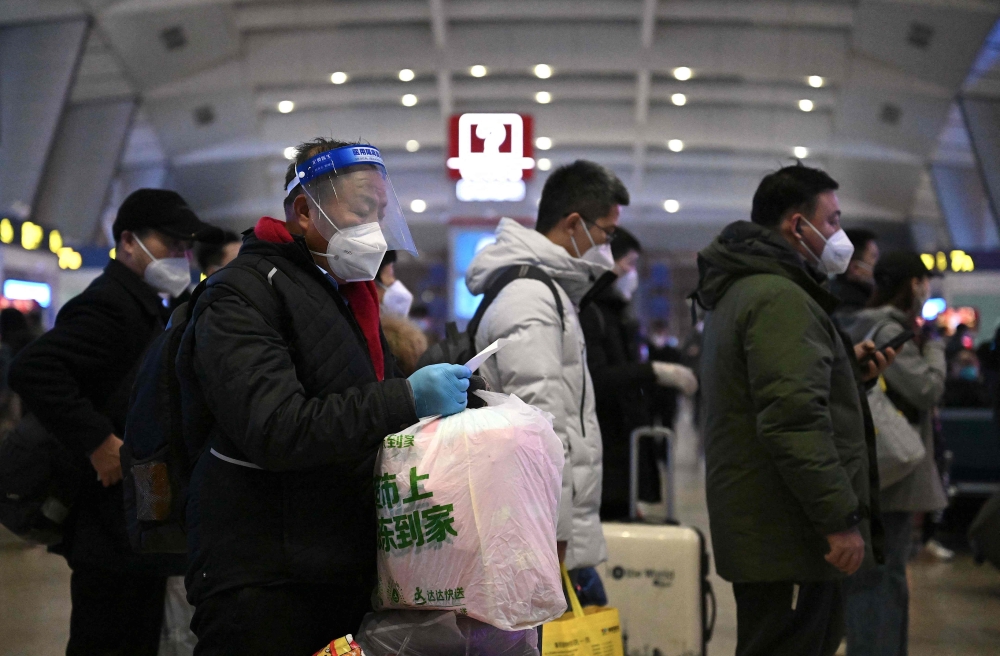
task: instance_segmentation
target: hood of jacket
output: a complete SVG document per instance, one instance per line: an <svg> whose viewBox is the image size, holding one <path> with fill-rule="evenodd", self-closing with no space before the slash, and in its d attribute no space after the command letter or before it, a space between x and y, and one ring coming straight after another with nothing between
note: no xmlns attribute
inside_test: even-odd
<svg viewBox="0 0 1000 656"><path fill-rule="evenodd" d="M496 242L482 249L473 259L466 274L466 283L470 291L476 295L484 293L492 280L504 268L515 265L527 264L537 266L556 281L577 306L598 279L611 269L572 256L562 247L550 241L547 237L508 218L502 218L496 230Z"/></svg>
<svg viewBox="0 0 1000 656"><path fill-rule="evenodd" d="M726 226L714 242L698 254L699 284L694 296L703 309L712 311L734 282L748 276L760 274L778 275L798 284L827 312L832 312L838 304L838 300L821 286L825 278L806 264L802 257L775 231L747 221L739 221Z"/></svg>

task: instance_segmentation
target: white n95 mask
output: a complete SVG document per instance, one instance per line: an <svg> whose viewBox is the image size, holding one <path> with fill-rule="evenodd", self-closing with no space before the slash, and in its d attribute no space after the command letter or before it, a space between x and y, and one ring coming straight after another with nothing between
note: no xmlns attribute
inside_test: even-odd
<svg viewBox="0 0 1000 656"><path fill-rule="evenodd" d="M581 257L579 249L574 238L571 233L570 238L578 257L582 260L597 264L604 268L609 270L614 267L614 260L611 248L610 243L605 243L599 246L596 243L590 233L588 225L584 222L584 229L592 246Z"/></svg>
<svg viewBox="0 0 1000 656"><path fill-rule="evenodd" d="M144 279L148 284L159 292L165 293L175 298L183 294L191 283L190 265L187 259L182 257L164 258L155 258L137 236L136 241L151 260L144 273Z"/></svg>
<svg viewBox="0 0 1000 656"><path fill-rule="evenodd" d="M367 223L340 229L320 210L324 217L336 230L328 242L326 253L311 252L316 255L325 256L331 273L346 282L353 282L374 280L387 250L387 243L377 222Z"/></svg>
<svg viewBox="0 0 1000 656"><path fill-rule="evenodd" d="M397 280L386 288L383 298L382 305L384 313L404 317L408 317L414 298L413 294L405 287L401 281Z"/></svg>
<svg viewBox="0 0 1000 656"><path fill-rule="evenodd" d="M817 257L803 240L799 240L810 254L816 259L816 268L824 275L841 275L847 270L854 252L854 246L842 228L828 239L808 221L804 222L821 237L825 245L821 255Z"/></svg>
<svg viewBox="0 0 1000 656"><path fill-rule="evenodd" d="M616 281L616 286L619 292L625 300L630 301L639 285L638 273L636 269L632 269L618 278Z"/></svg>

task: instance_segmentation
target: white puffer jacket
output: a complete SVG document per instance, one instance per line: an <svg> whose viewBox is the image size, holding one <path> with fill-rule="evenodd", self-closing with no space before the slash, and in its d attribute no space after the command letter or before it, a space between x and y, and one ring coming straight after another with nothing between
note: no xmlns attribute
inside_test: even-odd
<svg viewBox="0 0 1000 656"><path fill-rule="evenodd" d="M608 558L599 516L602 482L602 440L596 415L593 386L587 366L585 341L575 307L606 269L574 257L541 234L505 217L496 228L497 241L476 254L467 272L466 283L472 294L483 294L496 276L509 266L527 264L539 267L553 279L562 298L565 326L563 330L553 294L544 282L528 279L516 280L505 287L485 313L475 338L478 351L500 338L519 337L479 368L494 390L510 393L554 415L554 430L562 439L566 457L557 539L568 542L565 562L569 569L597 565Z"/></svg>

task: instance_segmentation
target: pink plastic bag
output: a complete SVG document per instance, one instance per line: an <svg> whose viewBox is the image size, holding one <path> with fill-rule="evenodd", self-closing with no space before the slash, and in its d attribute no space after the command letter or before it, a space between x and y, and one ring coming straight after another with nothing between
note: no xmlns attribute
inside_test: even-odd
<svg viewBox="0 0 1000 656"><path fill-rule="evenodd" d="M513 396L479 392L490 406L416 424L402 433L386 437L376 465L375 486L379 530L378 585L372 600L376 609L398 608L451 609L504 630L524 630L560 616L566 610L556 549L556 524L564 459L562 445L547 414Z"/></svg>

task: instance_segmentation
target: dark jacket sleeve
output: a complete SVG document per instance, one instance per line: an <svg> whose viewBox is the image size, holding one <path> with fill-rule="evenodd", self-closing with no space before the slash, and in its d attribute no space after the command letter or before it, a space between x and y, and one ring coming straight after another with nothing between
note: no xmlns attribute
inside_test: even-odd
<svg viewBox="0 0 1000 656"><path fill-rule="evenodd" d="M61 311L55 327L23 349L11 366L9 377L10 387L20 395L26 407L37 416L45 428L74 451L88 455L115 431L112 421L98 410L83 392L88 378L98 375L113 377L113 370L124 367L117 347L127 342L124 332L125 321L117 307L99 296L93 295L69 304Z"/></svg>
<svg viewBox="0 0 1000 656"><path fill-rule="evenodd" d="M259 314L238 297L227 297L215 301L201 313L194 325L195 353L194 369L202 390L220 428L250 461L266 470L276 471L306 469L333 463L356 462L377 450L383 437L413 424L418 420L408 381L398 378L367 384L321 398L309 398L298 379L286 342Z"/></svg>
<svg viewBox="0 0 1000 656"><path fill-rule="evenodd" d="M750 309L745 321L744 341L750 392L756 411L757 435L786 484L819 534L826 535L845 530L853 524L847 518L858 510L859 502L847 473L841 463L833 437L834 432L828 402L831 392L832 369L836 348L840 348L840 337L827 331L820 307L796 297L784 287L778 287L774 292Z"/></svg>
<svg viewBox="0 0 1000 656"><path fill-rule="evenodd" d="M580 321L584 334L587 351L587 362L597 396L606 398L628 388L637 388L643 385L654 383L656 379L650 363L613 362L606 345L607 331L608 327L599 309L594 304L590 304L580 313Z"/></svg>

